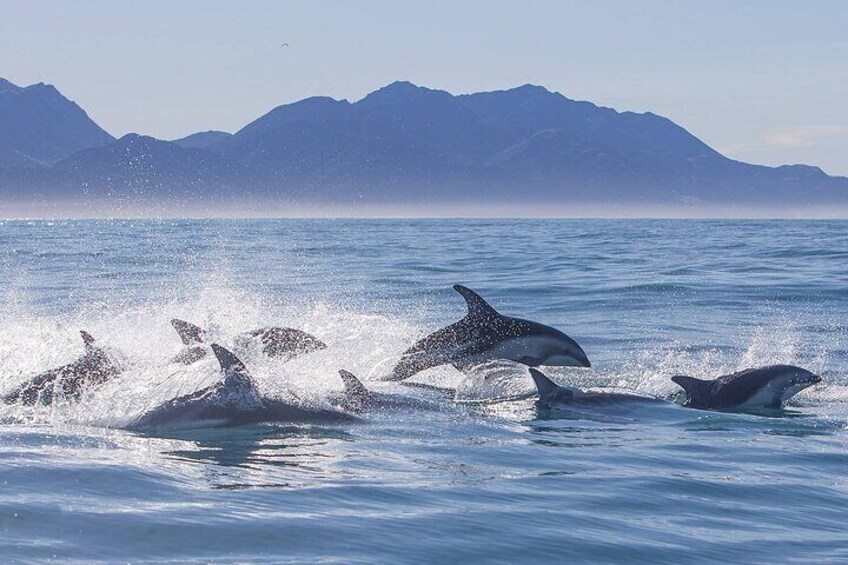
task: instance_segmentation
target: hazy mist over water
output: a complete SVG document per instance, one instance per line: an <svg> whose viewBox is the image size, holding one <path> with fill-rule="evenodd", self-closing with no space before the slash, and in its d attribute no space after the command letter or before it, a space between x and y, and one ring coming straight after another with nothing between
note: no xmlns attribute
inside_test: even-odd
<svg viewBox="0 0 848 565"><path fill-rule="evenodd" d="M768 562L790 560L840 563L848 557L848 221L685 220L573 220L537 219L11 220L0 223L0 391L81 355L80 328L89 331L123 365L122 375L73 404L33 408L0 405L0 555L17 560L135 561L414 562ZM583 388L614 386L679 401L671 375L713 376L754 365L792 362L822 375L825 382L798 395L783 417L712 413L665 405L592 412L544 413L533 406L533 385L523 367L502 368L488 381L442 366L414 378L452 391L376 382L415 339L464 315L466 305L450 287L457 282L475 289L501 312L555 325L580 342L593 368L545 371L559 382ZM337 369L349 369L374 390L420 401L418 407L371 412L359 423L310 427L278 425L155 436L126 432L120 428L157 403L215 382L220 373L213 359L182 368L167 362L182 346L168 321L177 316L206 327L212 339L226 345L240 332L270 324L296 327L320 337L329 347L284 363L250 355L243 359L265 393L321 404L342 388Z"/></svg>

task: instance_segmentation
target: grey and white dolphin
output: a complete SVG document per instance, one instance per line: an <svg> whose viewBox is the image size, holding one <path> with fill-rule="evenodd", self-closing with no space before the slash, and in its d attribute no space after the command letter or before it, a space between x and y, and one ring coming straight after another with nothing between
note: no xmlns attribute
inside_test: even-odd
<svg viewBox="0 0 848 565"><path fill-rule="evenodd" d="M475 292L462 285L454 285L454 289L462 295L468 306L468 314L457 322L430 334L419 341L406 351L385 380L403 380L423 370L449 363L460 370L485 362L499 359L512 361L533 367L544 365L590 367L590 362L585 352L573 339L557 329L532 321L501 315Z"/></svg>
<svg viewBox="0 0 848 565"><path fill-rule="evenodd" d="M252 340L258 339L262 346L262 352L268 357L288 360L296 356L321 350L327 347L325 343L309 333L292 328L271 326L262 328L241 334L235 338L235 345L242 347L249 347Z"/></svg>
<svg viewBox="0 0 848 565"><path fill-rule="evenodd" d="M254 340L258 340L262 347L262 351L267 357L289 360L299 355L316 351L326 348L326 344L310 334L293 328L277 327L266 327L237 335L234 341L237 347L244 349L249 348ZM172 319L171 323L183 342L184 348L173 358L172 362L189 365L208 356L209 349L206 345L207 334L203 329L196 325L180 319Z"/></svg>
<svg viewBox="0 0 848 565"><path fill-rule="evenodd" d="M618 390L610 391L582 391L559 386L538 370L531 368L529 370L538 391L539 397L536 403L538 407L551 409L560 408L578 408L601 407L615 404L619 405L627 403L638 404L672 404L662 399L633 392L623 392Z"/></svg>
<svg viewBox="0 0 848 565"><path fill-rule="evenodd" d="M35 376L3 396L3 402L7 404L19 403L28 406L39 404L50 405L57 398L77 400L85 390L104 383L121 372L121 369L102 348L95 346L95 339L87 331L80 331L85 348L85 354L74 362Z"/></svg>
<svg viewBox="0 0 848 565"><path fill-rule="evenodd" d="M747 369L710 380L703 380L688 376L675 376L670 379L683 388L687 396L684 406L710 410L739 410L780 409L786 401L802 390L822 381L821 377L800 367L789 365L772 365L763 367Z"/></svg>
<svg viewBox="0 0 848 565"><path fill-rule="evenodd" d="M243 363L230 351L214 343L210 345L221 366L222 379L215 384L195 392L168 401L139 417L128 428L135 430L179 430L235 426L271 422L302 423L352 422L353 416L336 410L303 406L262 395Z"/></svg>
<svg viewBox="0 0 848 565"><path fill-rule="evenodd" d="M435 409L436 405L423 400L398 395L375 392L366 388L356 376L345 370L340 370L339 373L344 385L344 391L339 395L331 395L328 399L330 403L347 412L358 414L381 409L404 408Z"/></svg>

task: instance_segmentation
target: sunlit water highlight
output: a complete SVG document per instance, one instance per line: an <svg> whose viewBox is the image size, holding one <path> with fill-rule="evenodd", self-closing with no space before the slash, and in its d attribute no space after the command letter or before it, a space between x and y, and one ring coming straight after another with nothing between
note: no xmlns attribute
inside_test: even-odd
<svg viewBox="0 0 848 565"><path fill-rule="evenodd" d="M770 562L788 560L845 562L848 553L848 222L521 220L224 220L218 221L144 221L2 222L0 231L0 390L8 390L32 375L71 361L83 352L78 329L90 331L124 368L123 375L75 403L36 408L0 407L0 551L5 560L147 561L512 562ZM669 405L616 407L594 412L539 412L532 403L532 382L524 370L497 364L470 378L448 368L430 370L415 379L437 388L375 382L415 339L464 315L464 302L450 287L459 281L475 289L503 312L558 326L582 343L594 368L547 371L561 383L584 388L611 386L674 399L673 374L714 375L757 364L795 363L823 375L825 383L801 393L783 417L706 413ZM245 360L264 393L323 406L343 388L337 370L349 369L374 390L420 401L420 405L370 413L354 424L314 427L275 425L152 436L120 429L163 400L204 387L219 378L213 358L185 368L167 362L182 347L168 320L182 317L206 328L213 339L227 346L239 332L271 324L296 327L320 337L329 348L284 363L247 352Z"/></svg>

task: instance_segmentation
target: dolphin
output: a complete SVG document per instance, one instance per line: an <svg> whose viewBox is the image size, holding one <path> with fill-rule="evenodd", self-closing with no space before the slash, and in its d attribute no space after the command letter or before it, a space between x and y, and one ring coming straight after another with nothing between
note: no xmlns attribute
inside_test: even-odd
<svg viewBox="0 0 848 565"><path fill-rule="evenodd" d="M449 363L460 370L488 361L499 359L512 361L533 367L541 365L591 367L590 362L582 348L571 338L559 330L536 322L504 316L499 313L474 291L462 285L454 285L454 289L467 301L468 313L464 318L423 338L406 351L385 380L403 380L423 370Z"/></svg>
<svg viewBox="0 0 848 565"><path fill-rule="evenodd" d="M320 350L326 348L326 344L310 334L293 328L275 327L266 327L238 335L235 339L235 344L242 349L250 347L252 341L258 339L262 346L263 353L269 357L289 360L296 356ZM173 358L171 362L189 365L208 356L209 350L206 344L206 332L198 326L180 319L172 319L171 323L183 342L184 348Z"/></svg>
<svg viewBox="0 0 848 565"><path fill-rule="evenodd" d="M283 358L287 360L299 355L322 350L327 347L325 343L310 334L297 329L273 326L258 329L238 335L235 340L236 344L242 347L248 347L251 340L258 339L262 345L262 352L270 358Z"/></svg>
<svg viewBox="0 0 848 565"><path fill-rule="evenodd" d="M273 422L300 423L344 422L354 420L352 416L336 410L305 407L262 395L243 363L231 352L213 342L211 348L218 360L222 371L222 380L201 390L168 401L139 417L128 428L134 430L174 430L224 427Z"/></svg>
<svg viewBox="0 0 848 565"><path fill-rule="evenodd" d="M820 382L822 378L800 367L789 365L772 365L758 368L753 368L722 376L712 380L703 380L687 376L675 376L670 379L683 388L687 396L684 406L710 410L737 410L780 409L787 400L802 390Z"/></svg>
<svg viewBox="0 0 848 565"><path fill-rule="evenodd" d="M331 395L328 399L330 403L347 412L358 414L380 409L393 408L418 408L433 409L437 406L422 400L389 394L379 393L367 389L355 375L345 370L340 370L339 374L344 384L344 392L340 395Z"/></svg>
<svg viewBox="0 0 848 565"><path fill-rule="evenodd" d="M341 400L338 404L346 411L360 413L372 408L379 404L381 399L379 395L367 389L357 377L351 373L345 370L340 370L339 373L344 385L344 392Z"/></svg>
<svg viewBox="0 0 848 565"><path fill-rule="evenodd" d="M585 407L601 407L606 405L630 403L637 404L672 404L656 397L629 392L613 391L608 392L592 391L582 391L559 386L538 370L531 368L530 373L537 388L539 397L536 403L538 407L547 409Z"/></svg>
<svg viewBox="0 0 848 565"><path fill-rule="evenodd" d="M86 331L80 331L85 348L85 354L74 362L35 376L2 397L5 404L19 403L28 406L37 404L50 405L57 397L78 400L85 389L104 383L121 372L120 368L103 349L94 345L95 339Z"/></svg>

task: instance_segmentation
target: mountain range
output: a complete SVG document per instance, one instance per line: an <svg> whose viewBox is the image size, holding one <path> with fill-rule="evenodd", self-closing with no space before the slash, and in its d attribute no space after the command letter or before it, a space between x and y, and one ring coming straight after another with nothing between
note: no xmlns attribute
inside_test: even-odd
<svg viewBox="0 0 848 565"><path fill-rule="evenodd" d="M207 130L170 142L132 133L115 140L54 87L40 83L22 88L0 78L0 202L118 202L136 207L165 202L191 207L192 202L251 202L261 209L300 205L487 205L551 207L564 212L587 205L656 207L739 206L782 208L845 206L848 202L848 178L828 176L818 168L804 165L770 167L747 164L725 157L669 119L652 113L620 112L531 85L500 91L458 95L395 81L354 103L316 96L277 107L234 133Z"/></svg>

